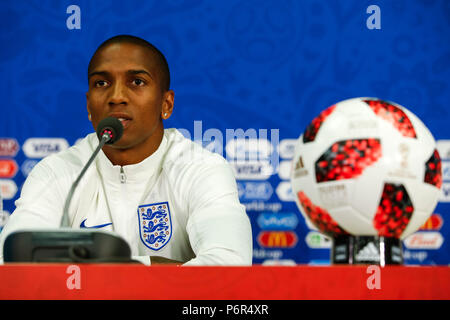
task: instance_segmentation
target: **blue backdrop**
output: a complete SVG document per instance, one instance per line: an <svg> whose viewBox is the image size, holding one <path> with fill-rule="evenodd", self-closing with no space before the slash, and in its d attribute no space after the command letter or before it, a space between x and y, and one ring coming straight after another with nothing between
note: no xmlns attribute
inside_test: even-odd
<svg viewBox="0 0 450 320"><path fill-rule="evenodd" d="M361 96L377 97L404 105L423 120L438 141L443 158L450 158L450 148L445 140L450 138L449 115L448 111L450 68L450 0L397 0L381 1L349 0L265 1L249 0L209 1L203 0L97 1L9 0L0 3L0 91L2 114L0 118L0 173L5 212L1 216L0 225L6 223L28 172L44 155L67 147L63 140L28 140L32 138L62 138L70 145L93 130L87 118L85 95L87 88L87 64L94 51L101 42L116 34L133 34L144 38L156 45L166 56L171 69L172 88L175 92L175 110L165 126L186 129L194 135L194 121L201 121L203 133L210 128L216 128L225 134L226 129L279 129L279 138L283 148L279 171L265 180L253 177L238 179L241 201L247 205L254 232L254 263L269 263L273 258L289 263L329 263L329 242L307 227L292 199L285 171L292 153L292 139L296 139L315 116L326 107L344 99ZM417 240L404 247L407 264L450 264L449 239L450 193L450 174L444 161L444 191L431 222L421 230ZM378 5L379 19L373 20L375 11L366 12L370 5ZM268 241L269 235L275 232L279 240ZM378 23L379 29L368 28Z"/></svg>

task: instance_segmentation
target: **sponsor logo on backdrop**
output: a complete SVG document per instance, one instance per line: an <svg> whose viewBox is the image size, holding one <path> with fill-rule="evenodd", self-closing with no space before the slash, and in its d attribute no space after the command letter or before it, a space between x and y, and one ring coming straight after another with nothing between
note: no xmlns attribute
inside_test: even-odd
<svg viewBox="0 0 450 320"><path fill-rule="evenodd" d="M281 180L288 180L290 179L291 167L292 162L287 160L285 161L281 161L278 170L278 174Z"/></svg>
<svg viewBox="0 0 450 320"><path fill-rule="evenodd" d="M404 250L403 253L403 258L406 260L418 260L420 264L421 263L428 257L428 253L425 251L414 251Z"/></svg>
<svg viewBox="0 0 450 320"><path fill-rule="evenodd" d="M9 200L15 197L16 194L18 190L16 183L15 184L14 180L8 179L0 179L0 188L3 200Z"/></svg>
<svg viewBox="0 0 450 320"><path fill-rule="evenodd" d="M443 219L441 215L435 213L434 215L433 213L421 227L419 230L440 230L443 224Z"/></svg>
<svg viewBox="0 0 450 320"><path fill-rule="evenodd" d="M296 142L297 144L297 139L284 139L280 141L279 150L279 154L281 158L286 159L291 159L294 157Z"/></svg>
<svg viewBox="0 0 450 320"><path fill-rule="evenodd" d="M441 246L444 240L440 232L417 232L404 239L405 246L409 249L439 249Z"/></svg>
<svg viewBox="0 0 450 320"><path fill-rule="evenodd" d="M441 191L439 199L440 202L450 202L450 183L446 182L445 182L442 184Z"/></svg>
<svg viewBox="0 0 450 320"><path fill-rule="evenodd" d="M436 142L436 146L440 155L441 159L450 159L450 140L437 140Z"/></svg>
<svg viewBox="0 0 450 320"><path fill-rule="evenodd" d="M268 161L252 161L254 160L246 161L241 161L231 161L230 164L233 169L235 176L237 180L267 180L273 173L273 168Z"/></svg>
<svg viewBox="0 0 450 320"><path fill-rule="evenodd" d="M269 159L273 151L273 147L271 143L266 139L234 139L227 142L226 147L227 159L237 159L254 160Z"/></svg>
<svg viewBox="0 0 450 320"><path fill-rule="evenodd" d="M283 256L283 251L281 250L266 250L262 248L260 249L253 249L253 257L257 259L268 259L266 258L278 260L279 259Z"/></svg>
<svg viewBox="0 0 450 320"><path fill-rule="evenodd" d="M298 219L297 214L293 213L289 213L281 212L277 213L269 212L259 214L257 219L257 223L260 228L264 230L278 230L282 231L287 230L292 230L296 228L298 224Z"/></svg>
<svg viewBox="0 0 450 320"><path fill-rule="evenodd" d="M447 181L448 183L450 180L450 161L444 161L446 160L442 161L441 160L442 170L442 177L443 181Z"/></svg>
<svg viewBox="0 0 450 320"><path fill-rule="evenodd" d="M326 248L331 248L331 246L332 242L330 238L318 232L312 231L310 231L307 235L305 239L306 244L311 248L315 249Z"/></svg>
<svg viewBox="0 0 450 320"><path fill-rule="evenodd" d="M15 160L11 159L0 159L0 178L12 178L16 175L18 170L18 166Z"/></svg>
<svg viewBox="0 0 450 320"><path fill-rule="evenodd" d="M24 176L27 177L36 164L40 161L38 160L27 159L22 165L21 167L21 171Z"/></svg>
<svg viewBox="0 0 450 320"><path fill-rule="evenodd" d="M242 203L246 208L247 211L266 211L277 212L281 210L282 206L282 204L278 202L273 202L275 203L270 202L258 201L253 201L246 203Z"/></svg>
<svg viewBox="0 0 450 320"><path fill-rule="evenodd" d="M258 236L257 239L260 246L268 248L291 248L295 247L298 241L298 238L295 232L289 231L261 231Z"/></svg>
<svg viewBox="0 0 450 320"><path fill-rule="evenodd" d="M270 183L266 181L262 182L237 182L238 188L239 198L242 200L269 200L273 193L273 189Z"/></svg>
<svg viewBox="0 0 450 320"><path fill-rule="evenodd" d="M19 149L19 145L16 139L12 138L0 138L0 156L7 156L12 157L16 156L17 153Z"/></svg>
<svg viewBox="0 0 450 320"><path fill-rule="evenodd" d="M26 156L30 158L43 158L51 154L57 153L64 150L68 148L69 146L68 142L63 138L28 138L25 142L22 148Z"/></svg>
<svg viewBox="0 0 450 320"><path fill-rule="evenodd" d="M283 201L287 202L291 201L295 201L295 197L292 190L290 182L284 181L282 181L278 186L276 189L276 193L280 200Z"/></svg>

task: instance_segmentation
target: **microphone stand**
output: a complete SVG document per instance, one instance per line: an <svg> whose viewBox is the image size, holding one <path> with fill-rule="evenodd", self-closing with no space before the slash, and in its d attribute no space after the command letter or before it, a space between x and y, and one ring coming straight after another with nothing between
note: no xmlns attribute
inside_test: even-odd
<svg viewBox="0 0 450 320"><path fill-rule="evenodd" d="M46 230L17 230L7 236L4 243L4 262L70 262L93 263L117 262L128 263L141 263L131 259L131 250L127 242L121 237L113 232L72 229L69 222L69 208L74 192L80 181L102 147L107 143L111 144L120 139L123 129L119 120L114 118L105 118L98 125L97 135L100 141L98 146L95 150L70 189L64 205L63 214L60 225L60 229Z"/></svg>
<svg viewBox="0 0 450 320"><path fill-rule="evenodd" d="M73 183L66 199L63 211L63 215L61 221L61 227L65 228L69 228L69 216L68 212L69 208L74 192L85 173L90 166L101 149L111 138L111 137L106 131L102 137L98 146L95 150L77 178L74 183Z"/></svg>

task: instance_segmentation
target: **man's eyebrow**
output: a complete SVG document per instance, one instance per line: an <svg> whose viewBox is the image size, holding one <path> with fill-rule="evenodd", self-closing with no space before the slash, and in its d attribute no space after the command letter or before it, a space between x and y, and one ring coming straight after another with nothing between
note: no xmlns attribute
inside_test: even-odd
<svg viewBox="0 0 450 320"><path fill-rule="evenodd" d="M147 74L149 77L153 79L153 77L148 71L141 69L139 70L128 70L127 73L134 75L140 74L144 73L142 74Z"/></svg>
<svg viewBox="0 0 450 320"><path fill-rule="evenodd" d="M95 75L106 76L110 75L109 74L109 72L105 71L93 71L95 72L90 72L92 73L88 74L88 79Z"/></svg>
<svg viewBox="0 0 450 320"><path fill-rule="evenodd" d="M148 71L141 69L137 69L139 70L128 70L127 73L133 75L141 74L145 74L149 76L149 77L153 79L153 77ZM88 76L88 79L92 78L91 77L96 75L103 76L105 77L110 75L110 73L106 71L93 71L95 72L91 72Z"/></svg>

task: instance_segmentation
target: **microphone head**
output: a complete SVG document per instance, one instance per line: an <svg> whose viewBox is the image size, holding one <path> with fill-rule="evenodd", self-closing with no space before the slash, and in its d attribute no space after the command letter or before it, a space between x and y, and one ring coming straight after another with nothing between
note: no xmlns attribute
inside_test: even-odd
<svg viewBox="0 0 450 320"><path fill-rule="evenodd" d="M111 117L107 117L100 121L100 123L98 124L96 132L99 139L100 141L105 133L109 135L110 139L105 143L108 144L112 144L116 142L122 137L123 131L123 126L121 122L116 118Z"/></svg>

